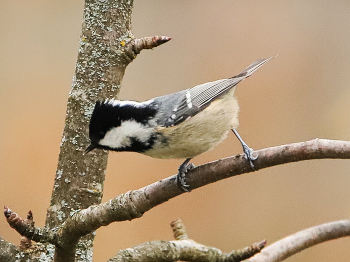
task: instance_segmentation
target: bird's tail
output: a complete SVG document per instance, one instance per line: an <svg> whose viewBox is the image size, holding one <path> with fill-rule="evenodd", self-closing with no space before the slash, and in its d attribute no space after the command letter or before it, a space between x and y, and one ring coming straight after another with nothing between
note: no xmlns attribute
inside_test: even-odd
<svg viewBox="0 0 350 262"><path fill-rule="evenodd" d="M237 75L232 77L233 78L246 78L253 74L256 71L262 66L266 63L273 58L277 56L278 55L264 59L260 59L254 62L247 67L247 68Z"/></svg>

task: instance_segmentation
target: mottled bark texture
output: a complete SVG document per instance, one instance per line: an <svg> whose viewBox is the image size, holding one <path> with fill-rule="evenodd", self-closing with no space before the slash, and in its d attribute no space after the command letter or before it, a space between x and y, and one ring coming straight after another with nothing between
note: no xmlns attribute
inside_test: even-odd
<svg viewBox="0 0 350 262"><path fill-rule="evenodd" d="M138 261L147 262L169 261L170 262L177 261L210 262L214 261L221 262L238 262L250 257L259 252L267 245L265 240L258 243L255 243L243 249L233 251L227 254L216 248L203 245L198 243L193 240L189 239L186 229L182 221L180 219L170 223L173 230L175 241L155 241L144 243L135 247L120 251L111 259L107 261L112 262L134 262Z"/></svg>
<svg viewBox="0 0 350 262"><path fill-rule="evenodd" d="M84 20L75 74L67 105L67 111L65 125L63 133L57 170L50 206L48 210L46 225L51 228L59 225L77 210L81 209L100 202L103 190L103 184L107 162L107 153L100 150L84 156L83 152L89 143L88 134L88 124L95 102L99 99L118 96L120 85L127 63L121 50L121 41L132 37L130 30L131 5L130 1L85 1Z"/></svg>
<svg viewBox="0 0 350 262"><path fill-rule="evenodd" d="M0 261L5 262L12 262L16 261L16 256L18 256L20 252L20 250L14 245L6 241L0 236Z"/></svg>
<svg viewBox="0 0 350 262"><path fill-rule="evenodd" d="M99 99L116 97L119 92L120 86L126 67L131 60L126 58L121 42L133 38L131 31L131 13L134 2L121 0L117 1L97 1L85 0L84 18L76 67L71 90L68 97L66 119L61 144L58 164L50 206L47 213L46 226L51 229L59 226L76 211L101 202L108 153L100 150L88 155L84 156L83 151L89 143L88 134L88 124L95 102ZM94 234L92 233L82 237L76 247L78 239L72 235L70 241L61 242L56 248L56 261L72 261L72 254L76 253L76 258L84 261L91 260Z"/></svg>

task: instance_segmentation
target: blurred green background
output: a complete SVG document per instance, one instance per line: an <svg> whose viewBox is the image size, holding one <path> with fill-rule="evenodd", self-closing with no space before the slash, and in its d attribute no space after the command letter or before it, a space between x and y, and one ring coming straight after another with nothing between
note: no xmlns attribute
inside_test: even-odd
<svg viewBox="0 0 350 262"><path fill-rule="evenodd" d="M170 42L152 50L144 50L127 69L120 95L121 99L143 100L236 74L256 59L278 55L250 78L240 84L236 92L241 107L239 132L249 145L255 149L318 138L349 140L350 136L350 1L302 1L298 0L246 1L171 1L134 1L133 32L136 37L166 35L173 38ZM0 203L5 204L24 217L32 209L37 226L43 227L53 184L64 122L67 98L75 68L83 11L83 1L43 1L13 0L0 2L0 124ZM95 261L105 261L118 251L151 240L172 240L172 234L169 224L173 219L182 218L192 238L201 243L219 248L227 252L267 238L268 244L297 231L318 224L350 217L350 160L317 160L283 165L228 179L182 195L149 211L141 218L129 222L115 223L96 232ZM152 159L135 153L110 153L105 188L104 201L128 190L139 188L175 173L181 161ZM350 261L350 240L346 238L319 245L290 258L288 262L315 261ZM192 160L196 165L243 152L239 143L232 133L226 141L212 151ZM20 236L7 225L4 218L0 218L0 234L15 245L19 243Z"/></svg>

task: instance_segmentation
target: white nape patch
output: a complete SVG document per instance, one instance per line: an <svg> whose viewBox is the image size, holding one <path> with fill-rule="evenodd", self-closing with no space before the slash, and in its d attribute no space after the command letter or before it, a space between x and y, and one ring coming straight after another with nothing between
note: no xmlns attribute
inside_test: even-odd
<svg viewBox="0 0 350 262"><path fill-rule="evenodd" d="M122 107L122 106L129 105L136 107L140 107L141 103L140 103L136 101L132 101L124 100L126 101L116 100L110 100L112 101L108 101L108 103L114 105L112 106L116 106L118 105Z"/></svg>
<svg viewBox="0 0 350 262"><path fill-rule="evenodd" d="M105 102L106 104L110 104L114 106L115 106L119 105L120 107L129 105L135 107L144 107L150 104L154 101L153 99L143 102L132 101L126 100L122 100L106 99Z"/></svg>
<svg viewBox="0 0 350 262"><path fill-rule="evenodd" d="M139 141L145 143L145 145L148 145L148 141L153 132L153 129L142 124L131 120L121 122L121 126L115 127L108 131L103 139L99 143L100 145L107 146L112 148L117 149L125 148L131 146L131 138L135 138Z"/></svg>

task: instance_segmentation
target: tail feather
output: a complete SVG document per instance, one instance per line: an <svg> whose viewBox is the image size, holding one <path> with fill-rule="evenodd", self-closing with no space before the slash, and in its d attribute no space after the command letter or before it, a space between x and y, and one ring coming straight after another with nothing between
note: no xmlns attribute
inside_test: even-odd
<svg viewBox="0 0 350 262"><path fill-rule="evenodd" d="M264 59L261 59L257 60L248 66L247 68L237 75L231 78L235 78L242 77L246 78L253 74L256 71L262 66L266 63L273 58L277 56L278 55Z"/></svg>

